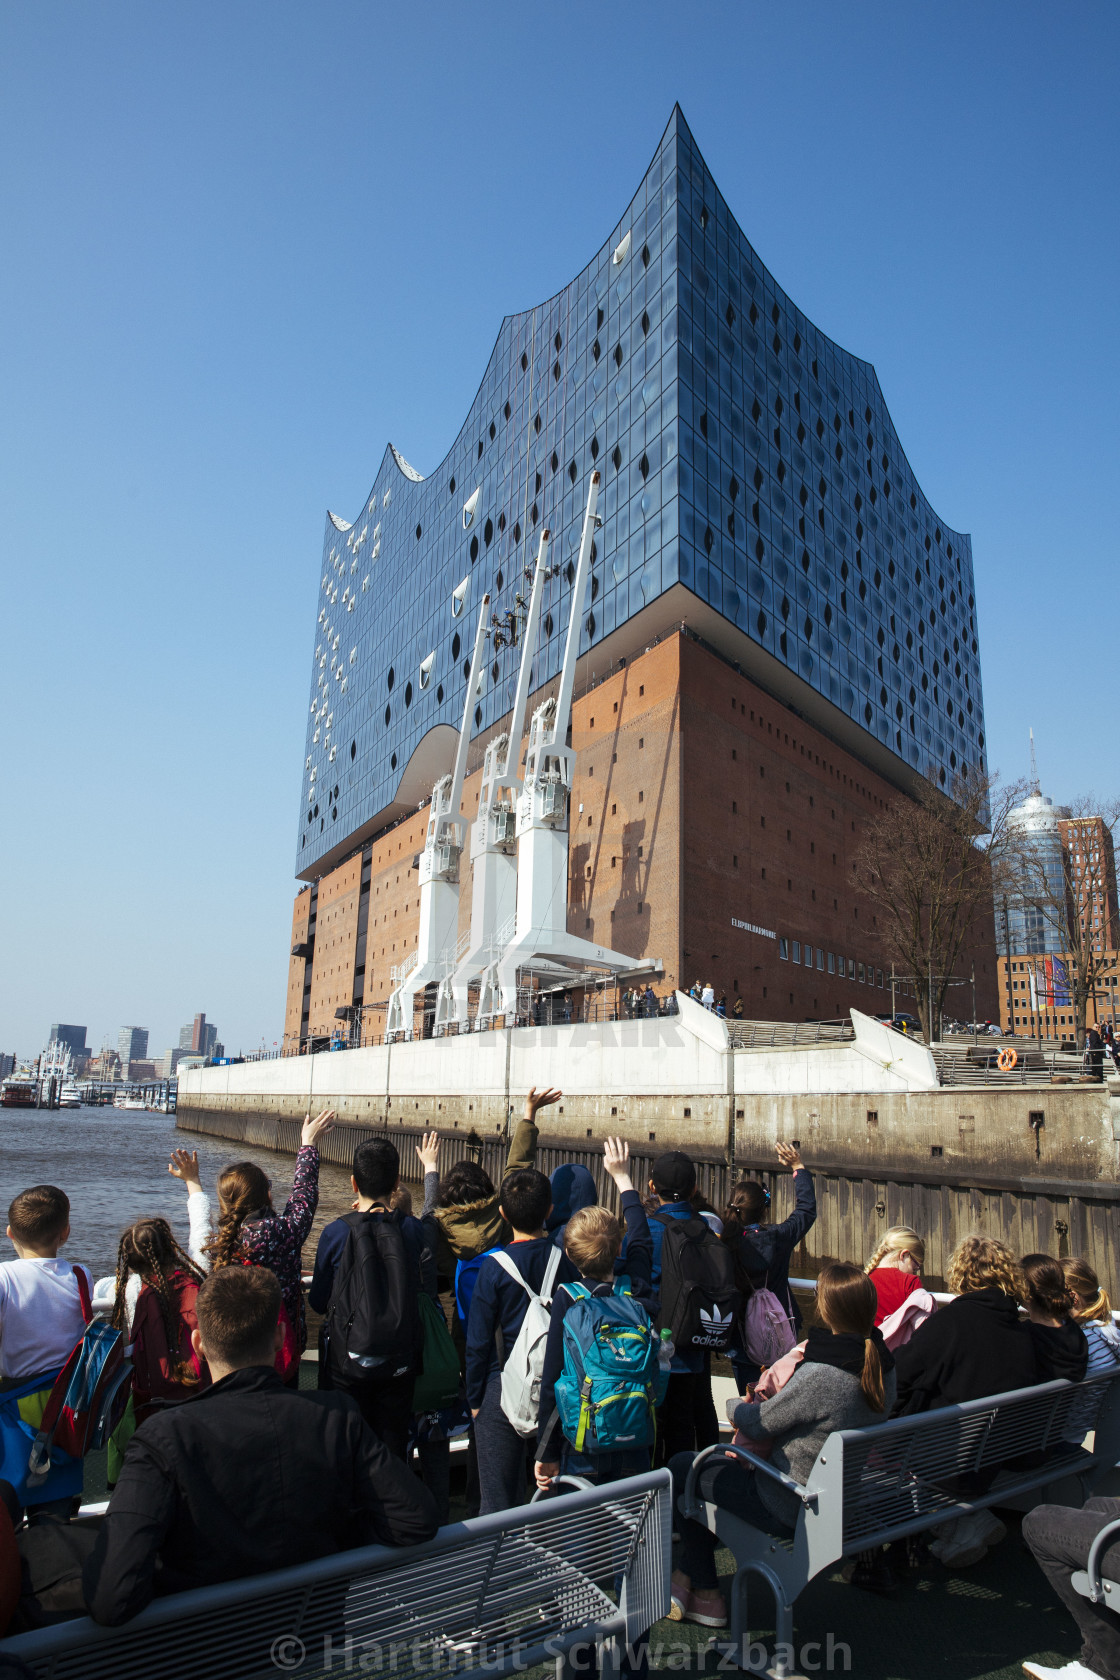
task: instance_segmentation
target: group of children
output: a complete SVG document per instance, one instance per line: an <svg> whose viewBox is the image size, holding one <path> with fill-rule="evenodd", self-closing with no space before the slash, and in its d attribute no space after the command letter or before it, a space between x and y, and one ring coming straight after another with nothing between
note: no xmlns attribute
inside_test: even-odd
<svg viewBox="0 0 1120 1680"><path fill-rule="evenodd" d="M790 1259L817 1217L813 1182L794 1146L777 1145L778 1162L793 1174L794 1211L781 1223L769 1220L769 1192L759 1179L742 1179L718 1212L698 1193L695 1163L679 1150L658 1156L642 1189L632 1183L625 1140L606 1139L602 1164L618 1195L618 1213L600 1204L594 1176L576 1163L546 1176L535 1167L538 1116L561 1092L530 1090L499 1187L470 1157L439 1173L439 1136L427 1133L417 1151L425 1189L416 1216L390 1139L370 1139L354 1151L351 1212L326 1224L318 1243L306 1304L320 1316L317 1387L348 1396L392 1457L407 1462L414 1444L438 1520L448 1520L450 1436L468 1433L468 1511L499 1512L575 1477L602 1484L667 1462L679 1484L697 1452L720 1438L712 1395L712 1357L727 1356L739 1391L728 1412L738 1441L803 1483L828 1432L1062 1377L1073 1380L1120 1368L1120 1345L1107 1295L1085 1260L1034 1254L1016 1260L1000 1242L970 1236L952 1254L946 1280L956 1299L942 1309L922 1284L923 1238L907 1226L890 1229L865 1265L826 1265L817 1281L815 1321L805 1335L789 1278ZM185 1185L190 1236L184 1249L164 1218L141 1218L121 1235L115 1276L99 1281L58 1257L69 1234L69 1201L60 1189L38 1185L13 1199L7 1231L18 1258L0 1266L0 1477L32 1518L67 1515L81 1486L82 1461L56 1454L48 1477L29 1485L26 1456L58 1372L98 1308L127 1342L132 1372L130 1409L111 1442L110 1481L117 1479L132 1431L206 1390L213 1380L198 1333L197 1296L212 1274L243 1266L276 1277L275 1376L296 1390L308 1335L301 1259L318 1204L319 1136L332 1125L330 1111L304 1123L290 1197L278 1211L267 1174L247 1161L218 1176L216 1225L193 1151L175 1150L168 1170ZM710 1532L681 1515L673 1614L716 1628L725 1623ZM780 1533L794 1518L785 1488L729 1465L718 1469L712 1497ZM982 1511L939 1534L932 1550L949 1567L967 1567L1001 1537L1000 1521ZM882 1589L883 1559L862 1560L858 1583Z"/></svg>

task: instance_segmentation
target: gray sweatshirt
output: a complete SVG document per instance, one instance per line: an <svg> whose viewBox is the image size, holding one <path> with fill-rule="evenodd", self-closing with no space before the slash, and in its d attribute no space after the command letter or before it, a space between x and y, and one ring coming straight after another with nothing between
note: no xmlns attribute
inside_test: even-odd
<svg viewBox="0 0 1120 1680"><path fill-rule="evenodd" d="M884 1422L890 1417L896 1395L896 1375L893 1369L884 1376L885 1410L876 1413L868 1404L857 1376L829 1364L801 1363L780 1393L762 1402L745 1402L735 1409L735 1427L749 1437L767 1436L775 1440L768 1462L804 1486L826 1438L832 1431L865 1427ZM769 1511L792 1527L799 1513L799 1500L785 1488L763 1474L756 1477L757 1490Z"/></svg>

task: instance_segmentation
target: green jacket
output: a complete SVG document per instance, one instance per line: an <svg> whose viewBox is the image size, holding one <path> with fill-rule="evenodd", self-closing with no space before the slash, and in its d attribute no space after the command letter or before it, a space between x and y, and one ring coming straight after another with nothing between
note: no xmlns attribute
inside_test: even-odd
<svg viewBox="0 0 1120 1680"><path fill-rule="evenodd" d="M453 1278L457 1261L468 1259L512 1240L512 1230L499 1211L500 1188L493 1196L474 1202L448 1207L436 1207L429 1216L437 1226L436 1249L437 1268L442 1278ZM511 1141L503 1175L534 1166L539 1128L532 1122L522 1119L516 1126Z"/></svg>

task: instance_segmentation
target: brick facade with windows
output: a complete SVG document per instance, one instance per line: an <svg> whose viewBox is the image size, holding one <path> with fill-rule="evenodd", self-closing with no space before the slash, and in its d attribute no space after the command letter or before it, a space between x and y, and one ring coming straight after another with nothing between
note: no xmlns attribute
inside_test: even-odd
<svg viewBox="0 0 1120 1680"><path fill-rule="evenodd" d="M875 911L851 886L851 861L863 824L889 800L907 797L687 633L678 630L575 699L572 740L579 756L572 798L569 849L569 930L628 954L662 958L666 972L657 991L709 982L751 1019L833 1019L854 1006L874 1015L890 1008L889 959L884 957ZM336 1006L367 1002L366 1036L379 1034L393 969L416 946L419 894L414 861L424 842L427 813L420 810L321 879L307 1032L322 1036L334 1030ZM993 1018L998 1004L994 934L990 916L957 964L963 980L975 962L977 1011ZM461 864L460 933L469 927L471 879L468 845ZM466 779L461 809L471 819L477 808L480 774ZM971 991L951 992L948 1008L962 1017L971 1011ZM362 869L370 882L364 944L359 932ZM290 983L287 1031L292 1035L299 977Z"/></svg>

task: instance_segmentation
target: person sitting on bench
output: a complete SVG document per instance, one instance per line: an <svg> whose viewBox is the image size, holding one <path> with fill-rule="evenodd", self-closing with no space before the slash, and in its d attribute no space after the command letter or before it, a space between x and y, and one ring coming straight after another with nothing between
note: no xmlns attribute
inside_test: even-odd
<svg viewBox="0 0 1120 1680"><path fill-rule="evenodd" d="M267 1268L231 1266L210 1274L198 1289L192 1346L208 1364L213 1384L188 1401L156 1412L141 1425L131 1441L95 1547L84 1568L84 1591L90 1614L100 1623L119 1626L156 1596L295 1565L364 1544L411 1545L431 1538L439 1526L433 1497L364 1422L354 1399L336 1392L298 1392L285 1385L272 1364L280 1343L280 1284Z"/></svg>
<svg viewBox="0 0 1120 1680"><path fill-rule="evenodd" d="M1076 1592L1072 1584L1073 1574L1086 1569L1090 1549L1098 1533L1110 1522L1120 1517L1120 1500L1094 1496L1080 1509L1056 1505L1038 1505L1023 1518L1022 1534L1046 1580L1074 1619L1082 1638L1081 1657L1056 1668L1029 1659L1023 1662L1024 1672L1034 1680L1120 1680L1120 1615L1105 1605L1097 1605ZM1120 1579L1120 1543L1109 1544L1101 1561L1101 1573L1104 1579Z"/></svg>

